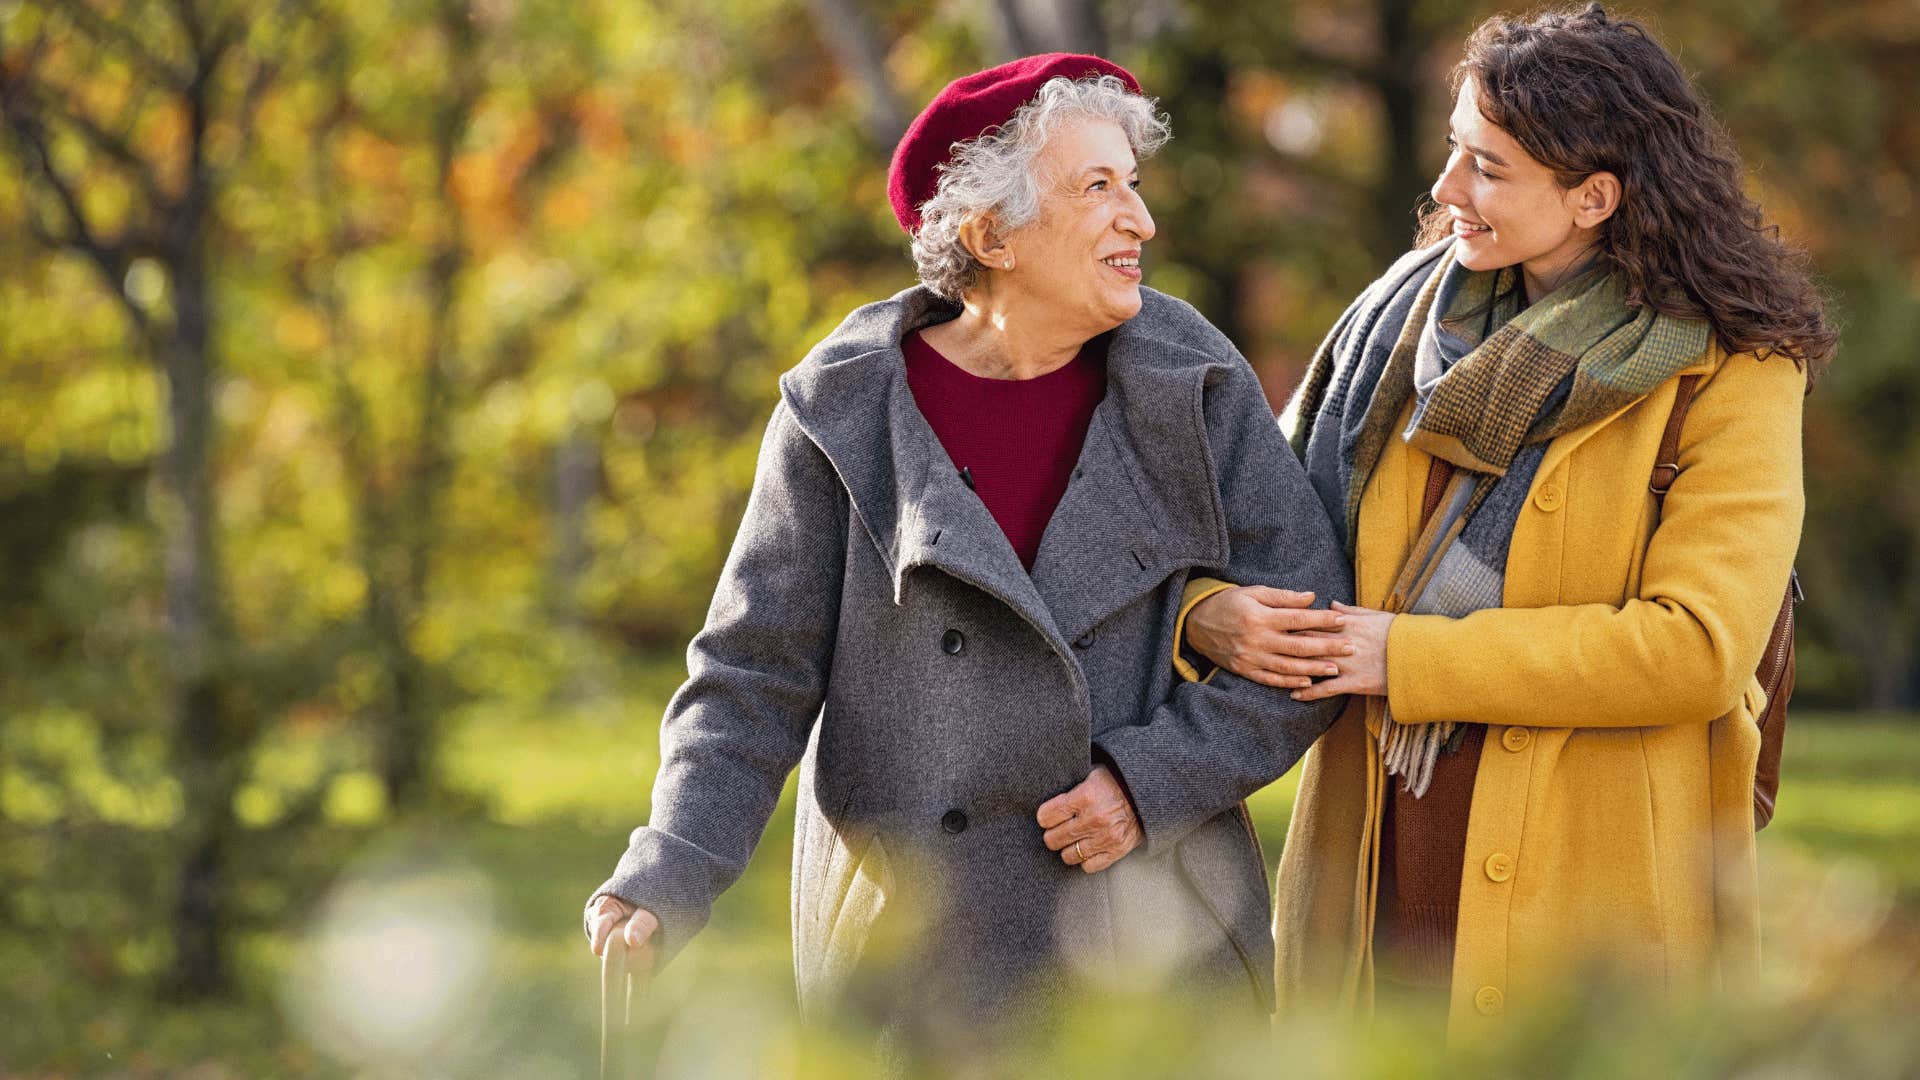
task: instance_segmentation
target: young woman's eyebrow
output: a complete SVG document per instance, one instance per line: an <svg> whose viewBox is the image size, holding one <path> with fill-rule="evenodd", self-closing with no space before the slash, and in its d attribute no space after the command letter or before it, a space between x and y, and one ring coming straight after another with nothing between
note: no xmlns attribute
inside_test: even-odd
<svg viewBox="0 0 1920 1080"><path fill-rule="evenodd" d="M1470 144L1461 143L1468 152L1485 159L1494 166L1506 167L1509 163L1497 155L1483 148ZM1450 129L1449 134L1454 136L1456 142L1460 142L1457 136Z"/></svg>

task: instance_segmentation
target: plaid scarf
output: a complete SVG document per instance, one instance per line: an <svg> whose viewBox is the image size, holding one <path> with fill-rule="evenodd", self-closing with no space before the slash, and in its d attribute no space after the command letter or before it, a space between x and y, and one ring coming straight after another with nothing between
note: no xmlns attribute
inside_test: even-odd
<svg viewBox="0 0 1920 1080"><path fill-rule="evenodd" d="M1472 272L1453 261L1451 239L1405 256L1351 305L1317 352L1290 411L1294 418L1293 446L1353 556L1361 494L1410 400L1413 415L1400 435L1409 445L1455 465L1454 473L1401 571L1385 607L1388 611L1460 617L1502 604L1506 563L1513 529L1550 440L1625 408L1699 358L1708 346L1709 325L1626 305L1623 281L1599 268L1583 273L1527 306L1518 269ZM1378 734L1384 766L1417 797L1426 791L1437 755L1455 741L1457 722L1398 725L1387 708Z"/></svg>

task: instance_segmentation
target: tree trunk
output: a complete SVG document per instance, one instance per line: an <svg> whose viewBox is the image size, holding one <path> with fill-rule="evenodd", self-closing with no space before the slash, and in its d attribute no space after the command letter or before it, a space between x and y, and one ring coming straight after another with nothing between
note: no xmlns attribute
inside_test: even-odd
<svg viewBox="0 0 1920 1080"><path fill-rule="evenodd" d="M905 132L909 118L885 65L886 49L857 0L808 0L818 32L825 38L843 72L859 84L866 98L866 128L874 146L890 150Z"/></svg>
<svg viewBox="0 0 1920 1080"><path fill-rule="evenodd" d="M995 0L993 7L1002 50L1009 58L1045 52L1070 52L1106 55L1109 36L1097 7L1086 0Z"/></svg>
<svg viewBox="0 0 1920 1080"><path fill-rule="evenodd" d="M246 740L223 681L229 676L228 644L211 467L212 400L217 374L210 343L210 297L204 257L204 223L210 187L203 173L191 181L193 186L169 224L176 321L172 336L161 344L171 435L163 460L166 508L160 524L165 535L168 645L175 681L172 690L175 768L184 789L184 814L173 920L175 954L170 981L176 994L188 998L204 997L225 989L227 974L220 933L226 898L225 870L232 829L232 806Z"/></svg>
<svg viewBox="0 0 1920 1080"><path fill-rule="evenodd" d="M438 536L437 504L450 472L448 445L451 367L458 348L455 313L458 279L467 255L461 211L452 192L453 167L481 91L477 62L468 62L455 72L435 128L436 194L445 220L442 235L429 263L425 293L430 328L417 389L419 425L415 435L412 470L397 509L399 548L394 554L403 570L390 621L381 634L390 678L392 712L384 743L382 771L391 806L397 810L422 805L432 786L438 737L436 707L428 668L410 639L411 628L426 607ZM472 57L476 32L463 4L449 3L439 9L437 23L456 56Z"/></svg>
<svg viewBox="0 0 1920 1080"><path fill-rule="evenodd" d="M1418 122L1425 105L1427 75L1420 61L1431 43L1415 39L1412 0L1380 0L1376 15L1380 46L1377 86L1385 118L1384 172L1377 193L1371 242L1378 264L1384 265L1410 249L1415 231L1415 210L1431 182L1420 163Z"/></svg>

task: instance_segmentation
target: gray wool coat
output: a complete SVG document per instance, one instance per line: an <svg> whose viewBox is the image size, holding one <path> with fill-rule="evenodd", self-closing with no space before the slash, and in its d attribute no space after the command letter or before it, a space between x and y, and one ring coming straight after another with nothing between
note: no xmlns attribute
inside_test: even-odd
<svg viewBox="0 0 1920 1080"><path fill-rule="evenodd" d="M813 1013L871 979L889 1008L919 1006L977 1016L1093 983L1233 994L1263 1010L1272 1007L1272 946L1267 878L1240 801L1289 770L1341 709L1342 699L1307 705L1223 671L1205 685L1178 681L1169 662L1184 584L1194 574L1317 592L1317 605L1352 597L1349 568L1324 512L1279 431L1253 371L1228 340L1187 304L1144 288L1142 310L1110 338L1107 394L1095 411L1079 460L1029 574L916 407L905 378L901 340L912 330L954 317L953 306L919 286L857 310L782 379L749 503L702 630L689 647L690 676L668 705L650 817L600 889L656 914L661 955L670 957L707 921L713 900L743 872L795 764L801 767L792 878L793 951L803 1012ZM1088 876L1047 849L1034 816L1041 803L1083 781L1096 759L1115 765L1142 821L1145 843L1105 872Z"/></svg>

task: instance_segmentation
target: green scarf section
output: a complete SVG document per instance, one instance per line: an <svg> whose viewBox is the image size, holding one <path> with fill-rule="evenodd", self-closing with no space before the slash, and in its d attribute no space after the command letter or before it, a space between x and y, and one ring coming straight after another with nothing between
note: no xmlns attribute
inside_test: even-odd
<svg viewBox="0 0 1920 1080"><path fill-rule="evenodd" d="M1427 282L1400 341L1416 355L1423 347L1449 354L1443 375L1419 407L1407 438L1410 445L1465 469L1501 476L1521 446L1548 440L1625 408L1698 359L1708 347L1708 323L1664 315L1647 306L1627 307L1624 279L1600 269L1588 270L1527 307L1517 268L1475 273L1458 267L1450 252ZM1555 402L1555 391L1572 373L1572 382L1563 401ZM1437 324L1428 320L1436 299L1444 303Z"/></svg>

